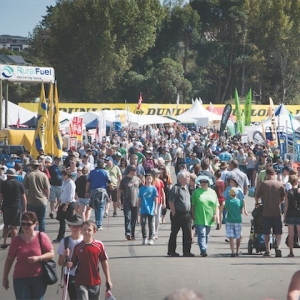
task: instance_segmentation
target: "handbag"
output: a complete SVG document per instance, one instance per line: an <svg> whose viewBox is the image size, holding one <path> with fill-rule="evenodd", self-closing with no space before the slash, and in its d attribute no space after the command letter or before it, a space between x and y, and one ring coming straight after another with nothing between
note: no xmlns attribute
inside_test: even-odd
<svg viewBox="0 0 300 300"><path fill-rule="evenodd" d="M46 261L42 261L41 264L42 264L43 276L44 281L47 285L51 285L55 284L58 280L58 278L56 270L56 265L55 261L51 259L51 260ZM42 254L43 254L43 250L41 240L41 232L39 232L39 241Z"/></svg>

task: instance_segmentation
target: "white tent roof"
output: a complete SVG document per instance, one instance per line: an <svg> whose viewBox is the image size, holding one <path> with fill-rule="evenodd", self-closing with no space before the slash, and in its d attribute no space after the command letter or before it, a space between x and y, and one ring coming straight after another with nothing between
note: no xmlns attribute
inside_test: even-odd
<svg viewBox="0 0 300 300"><path fill-rule="evenodd" d="M292 115L290 119L290 113L283 104L280 104L275 110L275 118L277 131L285 132L289 131L290 133L292 128L296 130L300 128L300 121L296 120ZM262 126L260 125L256 125L258 126L250 126L246 128L246 132L248 136L249 141L253 141L253 134L257 131L262 131ZM262 122L263 125L266 132L272 125L271 123L272 121L270 117Z"/></svg>
<svg viewBox="0 0 300 300"><path fill-rule="evenodd" d="M207 110L203 107L202 102L201 100L196 99L193 104L191 108L175 118L184 124L186 120L188 120L192 119L196 120L198 125L203 126L207 126L209 122L216 121L220 121L222 117L222 116L213 113Z"/></svg>
<svg viewBox="0 0 300 300"><path fill-rule="evenodd" d="M21 124L27 121L33 117L35 117L38 115L37 114L24 108L13 103L9 101L8 102L8 125L14 125L17 123L18 119L19 118L20 118L20 122ZM2 118L4 124L5 116L5 101L3 101L2 112Z"/></svg>

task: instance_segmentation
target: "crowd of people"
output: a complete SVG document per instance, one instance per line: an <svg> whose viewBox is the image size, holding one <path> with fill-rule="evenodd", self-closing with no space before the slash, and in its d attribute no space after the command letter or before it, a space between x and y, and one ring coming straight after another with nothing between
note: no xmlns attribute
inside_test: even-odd
<svg viewBox="0 0 300 300"><path fill-rule="evenodd" d="M241 256L240 243L242 236L242 214L248 215L247 204L244 197L253 190L257 206L263 203L263 232L265 243L264 256L271 256L270 247L270 234L276 235L275 256L281 257L281 237L283 224L287 224L289 236L287 242L290 250L289 257L294 257L293 250L296 242L294 236L300 232L300 190L299 186L300 166L290 160L283 160L278 149L272 148L268 142L262 145L252 143L242 143L239 139L231 137L218 137L215 129L202 127L192 130L182 127L155 127L147 126L146 128L124 129L100 141L79 146L77 149L68 149L66 157L49 157L40 149L38 159L33 160L28 152L11 156L9 164L4 162L0 167L0 201L4 224L2 250L8 247L8 236L12 239L5 265L3 284L4 288L9 288L8 275L13 262L20 255L27 258L22 267L17 263L14 273L14 290L19 299L27 299L33 277L41 277L41 268L39 262L54 256L52 243L59 243L57 254L59 255L58 263L65 266L66 272L70 272L69 289L69 299L88 299L89 295L100 295L100 277L94 266L100 261L105 275L108 288L112 288L107 257L103 243L94 240L93 235L97 230L103 230L102 221L110 215L117 217L122 210L124 217L124 235L127 240L136 240L137 225L141 228L143 245L154 245L159 236L159 226L166 222L166 213L170 210L171 229L167 252L167 256L178 257L177 246L177 234L181 228L183 235L182 256L195 257L190 248L196 235L201 257L208 257L209 234L212 228L219 230L224 226L231 257ZM57 237L51 242L47 236L45 217L49 201L49 217L59 221ZM41 251L35 230L42 232L45 248ZM33 293L41 298L47 288L41 284ZM24 243L26 254L18 252L20 243ZM26 268L35 263L35 268L29 273L23 272ZM70 226L71 236L66 238L66 225ZM175 183L170 178L174 169L176 177ZM76 267L80 264L85 266L75 272ZM95 222L90 220L93 211ZM87 259L92 260L92 264L87 263ZM66 264L66 257L71 260ZM86 271L90 276L85 277Z"/></svg>

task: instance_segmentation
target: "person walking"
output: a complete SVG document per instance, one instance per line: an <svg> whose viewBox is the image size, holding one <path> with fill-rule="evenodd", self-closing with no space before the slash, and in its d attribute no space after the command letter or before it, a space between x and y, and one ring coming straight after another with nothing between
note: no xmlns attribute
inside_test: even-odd
<svg viewBox="0 0 300 300"><path fill-rule="evenodd" d="M2 182L0 186L0 204L1 210L0 210L3 214L3 220L4 224L3 233L3 243L0 247L1 249L5 249L8 247L7 242L8 235L10 229L11 239L13 239L17 234L17 227L20 226L21 214L27 210L27 202L25 193L25 189L22 183L15 179L17 175L15 169L11 169L6 170L7 180Z"/></svg>
<svg viewBox="0 0 300 300"><path fill-rule="evenodd" d="M188 186L190 179L190 173L186 170L182 170L184 171L179 172L177 176L178 183L170 190L169 195L169 204L171 212L171 231L169 240L168 245L168 250L167 255L173 257L179 257L180 255L176 251L176 243L177 235L180 229L182 229L183 235L183 256L188 257L193 257L195 256L191 251L192 236L191 235L191 206L190 195L189 191Z"/></svg>
<svg viewBox="0 0 300 300"><path fill-rule="evenodd" d="M284 209L284 223L286 223L288 227L288 246L290 250L288 257L294 257L293 249L294 247L295 226L296 226L298 235L299 238L300 234L300 190L298 186L298 180L299 180L297 175L293 175L289 176L289 181L292 186L292 188L286 193Z"/></svg>
<svg viewBox="0 0 300 300"><path fill-rule="evenodd" d="M54 161L53 165L48 168L51 177L50 178L50 194L49 198L50 206L50 211L49 216L52 220L54 217L55 208L57 201L58 203L61 193L61 189L63 180L60 168L61 161L60 157L56 156L55 158L54 156Z"/></svg>
<svg viewBox="0 0 300 300"><path fill-rule="evenodd" d="M141 179L135 174L137 170L136 165L129 165L126 169L130 172L124 177L123 177L120 183L118 193L118 202L119 208L121 205L121 196L123 200L123 210L125 221L125 236L127 240L135 240L135 228L137 220L138 204L138 197L139 189L143 183Z"/></svg>
<svg viewBox="0 0 300 300"><path fill-rule="evenodd" d="M120 182L122 178L122 174L120 168L114 164L113 159L112 157L105 157L106 165L105 169L108 173L110 178L111 183L107 188L108 195L110 199L113 203L113 217L117 217L117 205L118 207L117 198L117 193ZM109 212L110 204L111 203L107 201L106 206L105 216L108 216Z"/></svg>
<svg viewBox="0 0 300 300"><path fill-rule="evenodd" d="M141 216L141 227L143 239L142 244L145 245L147 244L152 245L154 244L155 231L154 228L154 219L157 212L158 200L158 193L156 188L152 184L153 179L151 174L146 174L145 185L140 187L138 197L138 210ZM148 220L149 234L149 238L147 241L146 223Z"/></svg>
<svg viewBox="0 0 300 300"><path fill-rule="evenodd" d="M90 202L90 198L85 198L86 190L86 185L88 178L88 174L89 170L85 165L82 169L82 175L78 177L75 183L76 187L76 197L78 198L77 202L79 206L79 212L78 210L79 215L83 218L83 221L88 220L89 220L91 212L91 207L89 206Z"/></svg>
<svg viewBox="0 0 300 300"><path fill-rule="evenodd" d="M273 234L275 234L276 240L276 247L275 249L276 257L280 257L282 256L280 248L282 232L281 210L280 207L281 203L284 201L285 193L282 183L275 179L276 174L273 168L268 168L266 171L266 180L260 184L256 191L255 198L255 202L258 206L259 199L263 198L264 202L263 207L263 234L264 232L266 250L264 256L271 257L270 250L270 239L271 229L273 230Z"/></svg>
<svg viewBox="0 0 300 300"><path fill-rule="evenodd" d="M13 275L13 287L16 299L35 299L42 300L47 290L47 286L43 278L42 261L46 261L52 259L54 256L54 252L53 247L49 238L44 232L38 232L34 230L37 225L38 221L36 214L30 211L23 213L21 223L22 229L22 233L16 236L12 241L5 262L3 274L3 286L7 291L9 288L9 281L8 276L15 259L16 259L16 262Z"/></svg>
<svg viewBox="0 0 300 300"><path fill-rule="evenodd" d="M57 250L57 254L59 255L58 261L58 265L63 267L64 273L65 278L68 273L68 269L65 264L71 259L74 249L76 245L82 242L83 238L81 232L81 228L84 221L82 217L76 214L74 214L67 222L71 231L71 235L66 237L61 240ZM77 300L76 288L75 283L76 268L69 270L68 291L70 300Z"/></svg>
<svg viewBox="0 0 300 300"><path fill-rule="evenodd" d="M26 174L24 178L23 184L27 193L27 210L35 213L38 221L38 225L37 229L42 232L45 232L45 217L46 213L47 203L50 193L50 184L47 175L39 170L40 163L36 160L31 160L30 166L32 171Z"/></svg>
<svg viewBox="0 0 300 300"><path fill-rule="evenodd" d="M73 179L73 175L65 170L61 172L63 177L62 192L59 201L60 205L58 209L57 215L57 219L60 223L59 230L57 238L52 242L54 243L58 243L64 238L66 229L66 220L69 220L74 214L76 205L75 194L76 190L76 186Z"/></svg>
<svg viewBox="0 0 300 300"><path fill-rule="evenodd" d="M100 158L97 162L97 167L89 173L88 180L86 184L86 191L85 198L90 198L90 206L94 209L95 213L95 218L98 231L99 230L103 230L102 223L103 218L106 204L108 198L107 191L107 186L111 183L108 172L104 169L105 165L105 161Z"/></svg>
<svg viewBox="0 0 300 300"><path fill-rule="evenodd" d="M200 254L203 258L207 256L207 247L209 236L210 231L212 226L215 226L215 222L217 221L219 213L219 205L218 198L216 192L212 189L210 187L213 183L211 179L207 176L199 175L196 180L196 184L200 184L200 188L195 190L192 195L192 214L194 221L194 223L198 237L198 243L200 250Z"/></svg>
<svg viewBox="0 0 300 300"><path fill-rule="evenodd" d="M101 280L99 270L99 264L100 262L106 281L106 287L108 290L112 289L113 285L111 280L108 259L104 245L101 241L93 239L96 232L96 225L93 221L89 220L82 224L83 241L75 246L72 254L71 261L67 263L67 267L72 269L78 266L80 267L76 270L75 281L77 299L85 300L94 299L94 300L99 299L100 295Z"/></svg>
<svg viewBox="0 0 300 300"><path fill-rule="evenodd" d="M161 215L162 209L166 208L166 201L164 189L164 184L162 180L159 177L161 173L161 170L155 169L154 168L151 172L152 178L152 184L157 190L158 195L156 212L154 216L154 229L155 239L158 239L158 232L159 226L161 222Z"/></svg>

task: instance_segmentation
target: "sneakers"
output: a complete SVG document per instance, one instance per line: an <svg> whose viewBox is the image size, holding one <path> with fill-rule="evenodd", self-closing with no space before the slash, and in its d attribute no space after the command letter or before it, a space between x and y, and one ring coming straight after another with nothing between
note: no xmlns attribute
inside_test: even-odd
<svg viewBox="0 0 300 300"><path fill-rule="evenodd" d="M287 257L294 257L294 255L292 252L290 253L289 254Z"/></svg>
<svg viewBox="0 0 300 300"><path fill-rule="evenodd" d="M61 243L59 242L63 239L61 238L57 238L51 242L56 243Z"/></svg>
<svg viewBox="0 0 300 300"><path fill-rule="evenodd" d="M98 231L102 231L103 229L103 227L102 226L98 226L97 229Z"/></svg>
<svg viewBox="0 0 300 300"><path fill-rule="evenodd" d="M185 253L184 252L183 257L195 257L195 254L188 252L190 253Z"/></svg>
<svg viewBox="0 0 300 300"><path fill-rule="evenodd" d="M240 251L236 253L235 254L236 257L242 256L242 252Z"/></svg>
<svg viewBox="0 0 300 300"><path fill-rule="evenodd" d="M168 252L167 255L171 257L179 257L180 255L178 253L174 252Z"/></svg>
<svg viewBox="0 0 300 300"><path fill-rule="evenodd" d="M271 255L269 251L267 251L262 255L265 257L270 257Z"/></svg>
<svg viewBox="0 0 300 300"><path fill-rule="evenodd" d="M49 215L49 216L52 220L54 217L53 213L51 212Z"/></svg>
<svg viewBox="0 0 300 300"><path fill-rule="evenodd" d="M117 212L115 210L113 213L113 217L117 217Z"/></svg>
<svg viewBox="0 0 300 300"><path fill-rule="evenodd" d="M155 234L154 239L158 240L156 239L158 239L158 234Z"/></svg>
<svg viewBox="0 0 300 300"><path fill-rule="evenodd" d="M103 217L106 218L108 217L108 214L105 212Z"/></svg>
<svg viewBox="0 0 300 300"><path fill-rule="evenodd" d="M143 238L142 245L146 245L148 242L147 238Z"/></svg>
<svg viewBox="0 0 300 300"><path fill-rule="evenodd" d="M200 255L203 257L207 257L207 253L206 252L202 252Z"/></svg>
<svg viewBox="0 0 300 300"><path fill-rule="evenodd" d="M282 254L280 249L275 249L275 257L282 257Z"/></svg>
<svg viewBox="0 0 300 300"><path fill-rule="evenodd" d="M153 239L149 239L148 244L149 245L153 245L154 243Z"/></svg>
<svg viewBox="0 0 300 300"><path fill-rule="evenodd" d="M236 257L235 253L233 253L229 256L232 257Z"/></svg>
<svg viewBox="0 0 300 300"><path fill-rule="evenodd" d="M220 224L217 224L216 230L220 230L221 226L220 228Z"/></svg>

